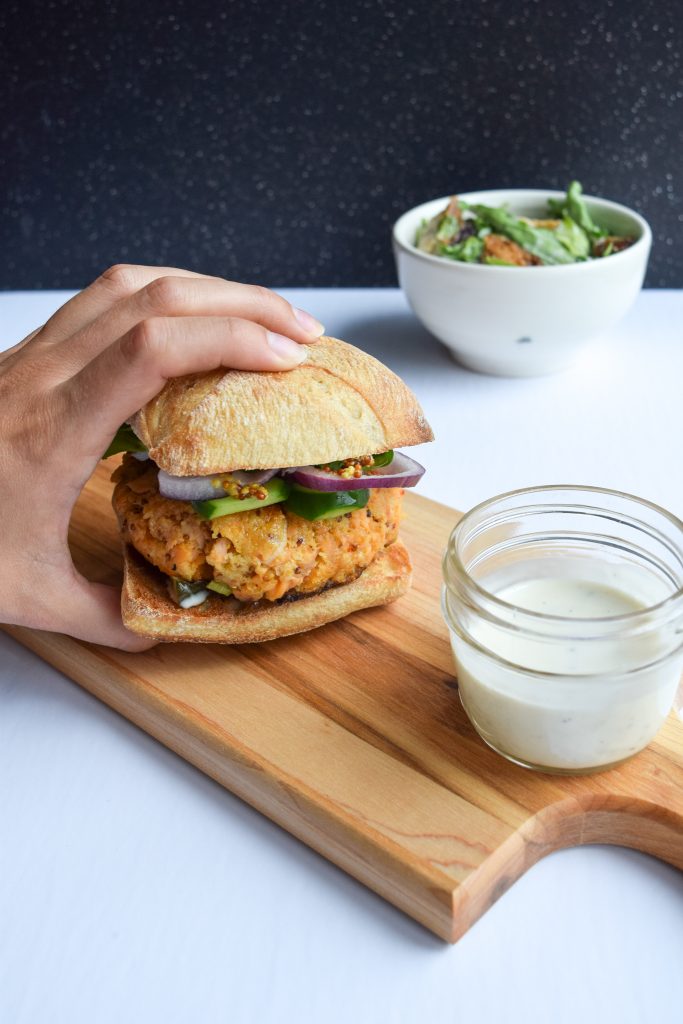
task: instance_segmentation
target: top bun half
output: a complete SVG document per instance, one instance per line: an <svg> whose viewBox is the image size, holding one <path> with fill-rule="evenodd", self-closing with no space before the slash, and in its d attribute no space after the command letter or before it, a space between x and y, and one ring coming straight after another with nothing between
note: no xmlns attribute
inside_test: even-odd
<svg viewBox="0 0 683 1024"><path fill-rule="evenodd" d="M165 471L177 476L206 475L240 469L262 469L326 463L331 460L376 453L432 440L433 434L416 399L401 379L375 358L348 343L325 336L308 348L308 360L297 368L282 372L255 372L223 369L169 380L161 392L130 420L133 429L149 450L150 457Z"/></svg>

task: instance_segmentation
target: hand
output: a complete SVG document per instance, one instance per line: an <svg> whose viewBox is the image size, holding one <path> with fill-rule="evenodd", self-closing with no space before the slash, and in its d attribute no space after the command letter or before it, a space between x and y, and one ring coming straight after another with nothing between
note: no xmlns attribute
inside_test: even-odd
<svg viewBox="0 0 683 1024"><path fill-rule="evenodd" d="M114 266L55 313L48 322L0 358L0 558L3 567L0 606L1 622L67 633L78 638L131 651L146 649L153 643L126 630L120 618L120 593L113 587L88 582L75 570L66 541L73 504L119 426L159 392L168 378L224 367L252 370L287 370L306 359L306 347L324 332L321 324L271 291L176 269Z"/></svg>

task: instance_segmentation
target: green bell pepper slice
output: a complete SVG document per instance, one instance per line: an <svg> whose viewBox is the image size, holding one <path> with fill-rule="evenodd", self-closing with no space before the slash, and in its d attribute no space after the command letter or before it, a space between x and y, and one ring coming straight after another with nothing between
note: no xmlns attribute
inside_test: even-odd
<svg viewBox="0 0 683 1024"><path fill-rule="evenodd" d="M310 489L294 483L285 504L285 509L309 521L316 521L338 517L347 513L366 506L369 499L369 489L363 489L348 491L333 491L325 492Z"/></svg>
<svg viewBox="0 0 683 1024"><path fill-rule="evenodd" d="M373 455L373 467L368 468L384 467L390 464L393 460L394 456L394 450L390 450L385 452Z"/></svg>
<svg viewBox="0 0 683 1024"><path fill-rule="evenodd" d="M105 452L100 458L105 459L122 452L146 452L147 448L134 432L128 423L124 423L118 430Z"/></svg>
<svg viewBox="0 0 683 1024"><path fill-rule="evenodd" d="M377 467L383 467L391 463L394 457L394 450L387 451L373 455L373 466L364 467L363 471L366 472ZM333 460L325 464L317 464L317 468L329 468L332 472L343 467L345 463L344 460Z"/></svg>

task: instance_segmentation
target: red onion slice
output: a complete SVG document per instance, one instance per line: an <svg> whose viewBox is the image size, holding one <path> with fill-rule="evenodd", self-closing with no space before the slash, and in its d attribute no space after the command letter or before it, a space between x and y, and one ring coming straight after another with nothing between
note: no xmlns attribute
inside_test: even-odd
<svg viewBox="0 0 683 1024"><path fill-rule="evenodd" d="M384 487L407 488L415 486L425 471L424 467L401 452L395 452L394 457L388 465L372 469L360 477L344 478L335 473L321 470L314 466L299 467L288 472L289 477L302 486L321 491L349 490Z"/></svg>
<svg viewBox="0 0 683 1024"><path fill-rule="evenodd" d="M226 490L221 486L215 486L213 482L221 477L221 473L204 476L174 476L159 468L158 481L160 494L164 497L177 500L192 501L202 501L226 496ZM277 473L277 468L268 470L236 471L229 474L236 482L242 485L251 484L261 484L267 482Z"/></svg>
<svg viewBox="0 0 683 1024"><path fill-rule="evenodd" d="M240 484L263 484L267 482L279 472L278 469L269 469L267 470L243 470L231 472L230 476Z"/></svg>

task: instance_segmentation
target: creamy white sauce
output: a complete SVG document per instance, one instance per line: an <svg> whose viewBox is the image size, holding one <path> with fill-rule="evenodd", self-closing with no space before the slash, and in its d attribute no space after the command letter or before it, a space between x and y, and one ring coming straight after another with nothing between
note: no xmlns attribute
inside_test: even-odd
<svg viewBox="0 0 683 1024"><path fill-rule="evenodd" d="M630 594L611 586L578 578L554 577L519 581L501 589L496 596L509 603L521 608L545 614L570 618L595 618L617 616L640 610L645 606Z"/></svg>
<svg viewBox="0 0 683 1024"><path fill-rule="evenodd" d="M179 604L182 609L190 609L203 603L210 595L209 590L203 589L205 590L200 590L182 599Z"/></svg>
<svg viewBox="0 0 683 1024"><path fill-rule="evenodd" d="M570 623L565 638L532 636L521 630L499 628L486 619L478 618L467 625L476 647L451 632L462 701L468 714L484 738L499 751L525 764L559 770L579 770L611 765L639 751L654 737L671 707L681 671L681 657L661 659L663 646L656 634L613 636L589 642L582 640L582 624L577 622L574 640ZM570 619L595 619L629 614L649 606L632 595L611 585L583 579L551 576L518 581L496 590L496 596L517 608Z"/></svg>

